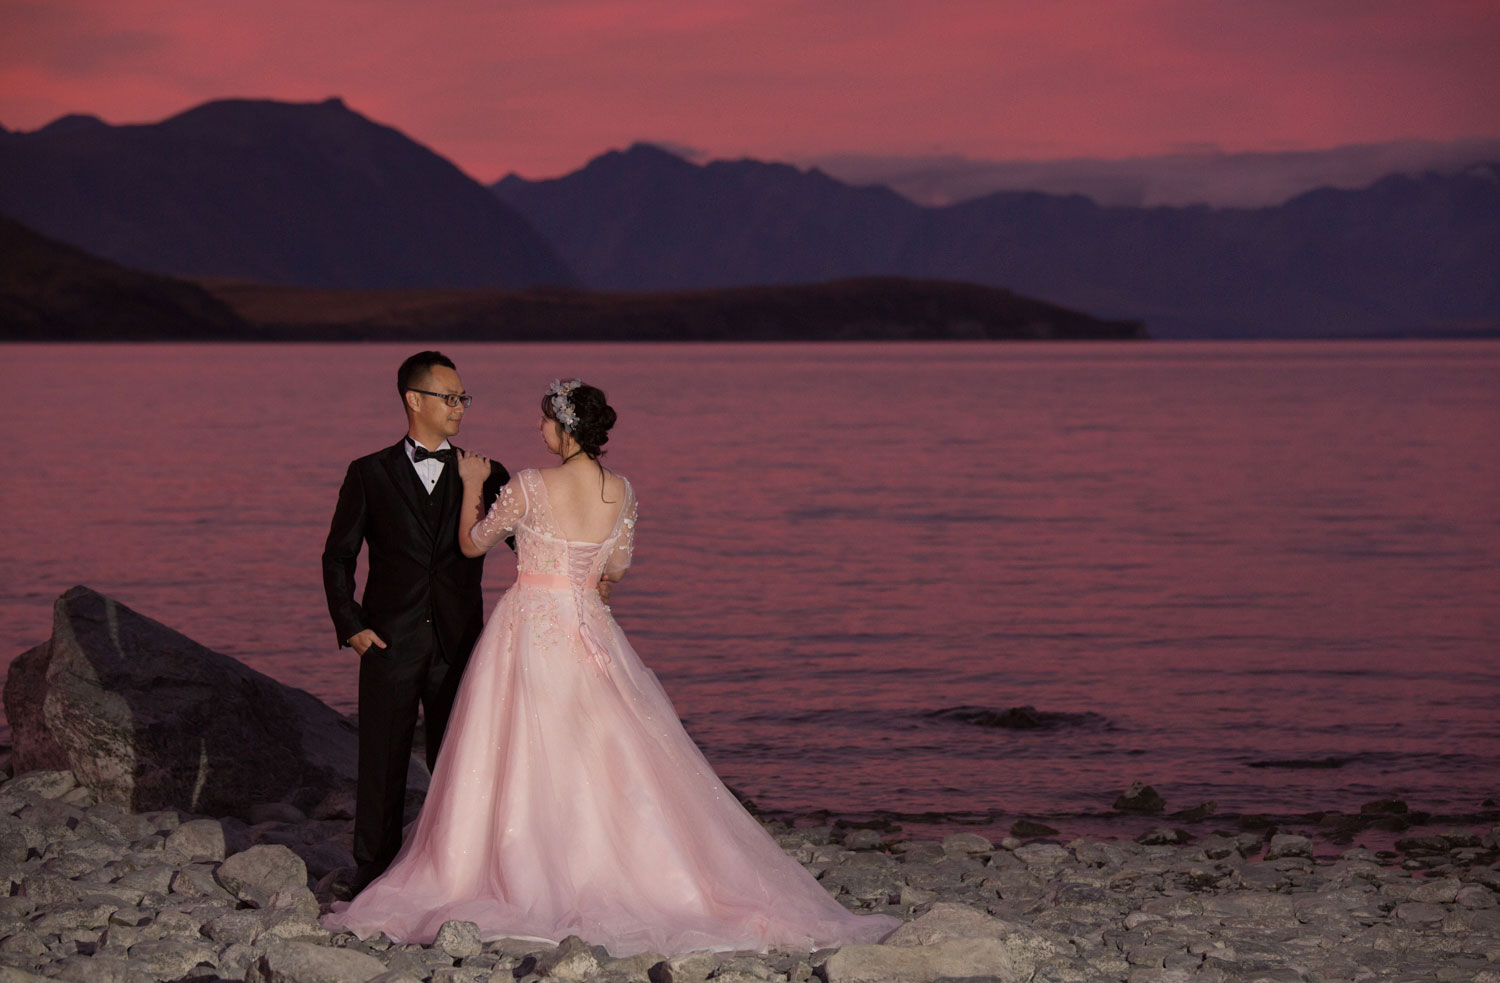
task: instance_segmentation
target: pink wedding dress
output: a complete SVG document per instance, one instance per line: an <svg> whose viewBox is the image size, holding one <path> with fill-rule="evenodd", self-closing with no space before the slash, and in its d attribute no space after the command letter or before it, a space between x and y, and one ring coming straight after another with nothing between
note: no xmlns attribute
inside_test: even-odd
<svg viewBox="0 0 1500 983"><path fill-rule="evenodd" d="M550 512L546 488L538 472L526 469L508 483L471 537L486 550L514 530L518 560L517 582L501 597L476 646L463 678L424 806L393 865L348 905L336 905L323 926L367 937L383 932L397 942L429 942L449 919L476 922L484 939L511 937L555 942L574 934L615 954L778 948L797 951L880 939L900 923L890 916L858 916L846 910L773 840L725 788L684 729L654 674L644 666L595 590L602 572L629 566L637 504L629 484L612 532L602 543L567 541Z"/></svg>

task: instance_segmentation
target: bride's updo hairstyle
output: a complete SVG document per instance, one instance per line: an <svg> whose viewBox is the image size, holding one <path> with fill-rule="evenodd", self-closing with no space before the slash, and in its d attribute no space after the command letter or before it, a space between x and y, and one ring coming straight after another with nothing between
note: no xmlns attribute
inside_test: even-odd
<svg viewBox="0 0 1500 983"><path fill-rule="evenodd" d="M576 440L582 452L593 460L605 454L603 446L609 440L609 432L617 420L616 411L608 404L603 390L575 380L555 381L541 399L541 409L544 416L555 421L561 430Z"/></svg>

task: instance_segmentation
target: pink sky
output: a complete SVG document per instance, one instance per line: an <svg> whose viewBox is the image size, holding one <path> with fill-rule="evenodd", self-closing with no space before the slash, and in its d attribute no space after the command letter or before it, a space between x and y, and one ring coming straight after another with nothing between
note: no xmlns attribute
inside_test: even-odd
<svg viewBox="0 0 1500 983"><path fill-rule="evenodd" d="M66 112L89 112L113 123L156 121L212 98L236 96L312 101L339 94L354 110L404 131L486 182L514 170L532 178L565 173L603 150L647 139L695 148L709 155L791 159L841 152L901 155L955 154L994 159L1148 155L1189 149L1258 150L1317 149L1346 143L1500 135L1500 3L1490 0L879 0L281 0L229 5L190 0L0 0L0 125L31 130Z"/></svg>

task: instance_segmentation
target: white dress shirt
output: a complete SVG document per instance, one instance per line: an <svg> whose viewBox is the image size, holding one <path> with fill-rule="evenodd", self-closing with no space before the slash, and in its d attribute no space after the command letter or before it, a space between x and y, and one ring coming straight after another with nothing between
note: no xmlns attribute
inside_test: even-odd
<svg viewBox="0 0 1500 983"><path fill-rule="evenodd" d="M415 461L415 453L416 445L409 435L404 442L405 451L408 458L429 494L433 492L437 483L441 476L444 465L443 461L427 458L420 462ZM435 450L448 449L452 446L446 438Z"/></svg>

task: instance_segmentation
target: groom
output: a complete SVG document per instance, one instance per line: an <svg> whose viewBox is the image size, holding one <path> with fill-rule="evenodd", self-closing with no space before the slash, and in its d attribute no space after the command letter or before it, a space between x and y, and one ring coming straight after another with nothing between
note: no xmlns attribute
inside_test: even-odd
<svg viewBox="0 0 1500 983"><path fill-rule="evenodd" d="M344 478L322 556L325 592L340 646L349 645L360 655L358 687L358 770L354 855L358 868L353 888L357 892L388 866L400 848L407 775L419 703L424 710L426 761L433 768L463 670L483 625L481 582L483 559L463 557L456 540L462 485L450 437L457 435L469 400L453 362L437 351L423 351L406 359L397 373L397 386L407 419L407 434L398 444L351 462ZM510 475L495 461L483 486L482 506L487 509ZM354 576L361 544L368 544L368 573L363 598L356 603Z"/></svg>

